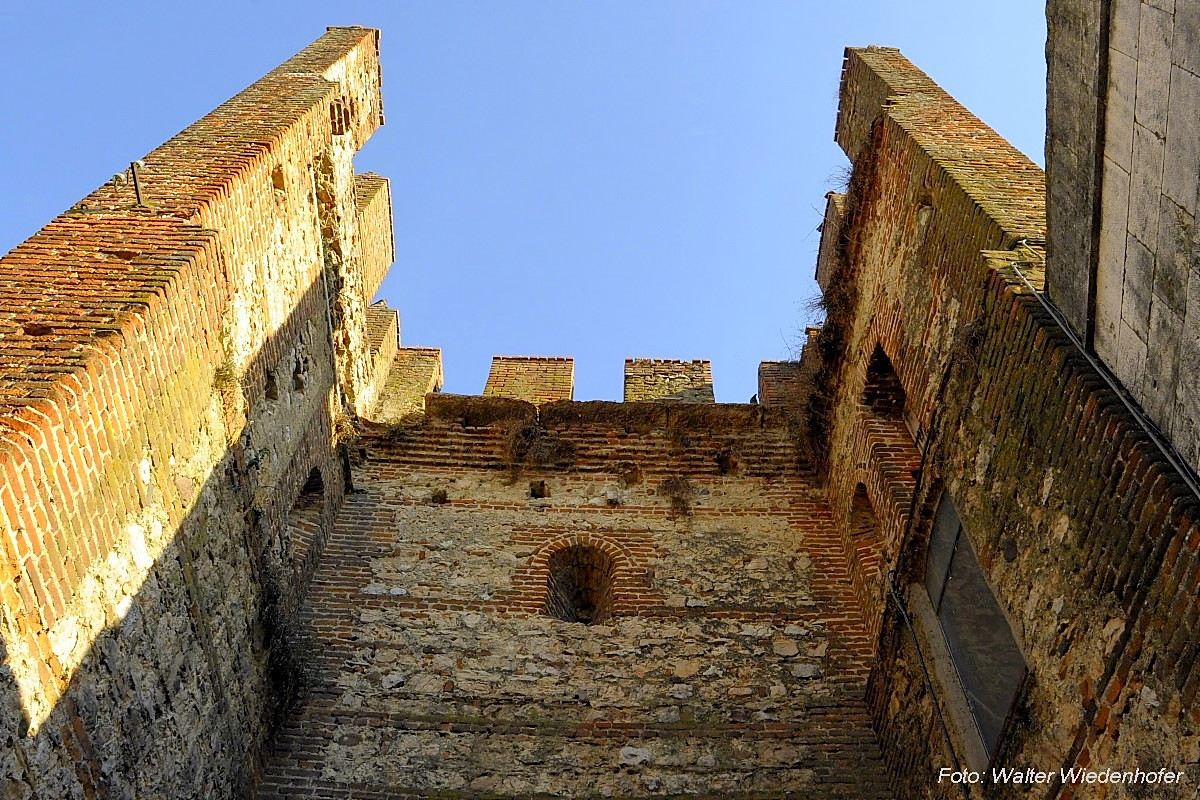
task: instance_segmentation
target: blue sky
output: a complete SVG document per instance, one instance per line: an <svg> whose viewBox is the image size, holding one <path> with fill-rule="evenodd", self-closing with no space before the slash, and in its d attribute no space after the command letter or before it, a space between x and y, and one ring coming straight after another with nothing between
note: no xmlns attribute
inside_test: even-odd
<svg viewBox="0 0 1200 800"><path fill-rule="evenodd" d="M575 356L577 399L620 399L624 357L711 358L718 401L743 403L754 393L759 360L785 357L807 319L821 209L846 160L832 141L842 49L848 45L894 45L991 126L1042 164L1045 115L1044 2L821 2L755 0L517 0L353 3L237 3L9 3L0 9L0 49L6 73L0 143L0 252L7 251L84 194L319 36L327 25L358 24L381 28L386 124L360 153L356 166L391 177L398 259L381 293L401 314L403 343L443 347L447 392L479 393L493 354Z"/></svg>

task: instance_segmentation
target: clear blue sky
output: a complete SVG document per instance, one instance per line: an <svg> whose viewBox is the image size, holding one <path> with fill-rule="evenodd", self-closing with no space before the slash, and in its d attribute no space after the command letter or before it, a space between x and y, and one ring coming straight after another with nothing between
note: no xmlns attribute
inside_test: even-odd
<svg viewBox="0 0 1200 800"><path fill-rule="evenodd" d="M1044 163L1044 3L1032 0L997 3L648 0L430 0L426 2L242 2L234 3L5 3L0 10L0 53L5 72L0 137L0 253L8 250L84 194L319 36L328 24L381 27L386 124L359 154L357 166L392 178L397 259L382 294L401 313L403 343L443 347L448 392L479 393L493 354L575 356L577 399L620 399L624 357L711 358L718 401L744 402L754 393L759 360L785 357L806 320L823 198L846 161L831 140L843 46L893 45L1038 163Z"/></svg>

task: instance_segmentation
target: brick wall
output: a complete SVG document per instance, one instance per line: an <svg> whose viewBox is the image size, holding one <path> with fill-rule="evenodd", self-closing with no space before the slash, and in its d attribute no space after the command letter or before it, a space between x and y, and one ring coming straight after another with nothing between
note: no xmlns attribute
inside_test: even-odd
<svg viewBox="0 0 1200 800"><path fill-rule="evenodd" d="M573 359L565 357L494 356L483 394L489 396L503 397L531 402L538 404L558 400L570 399L573 395Z"/></svg>
<svg viewBox="0 0 1200 800"><path fill-rule="evenodd" d="M827 201L825 215L820 228L822 234L815 275L815 279L822 292L828 287L831 274L836 271L839 258L840 227L845 214L845 193L830 192L826 196Z"/></svg>
<svg viewBox="0 0 1200 800"><path fill-rule="evenodd" d="M2 259L0 293L11 313L0 321L0 389L0 586L4 670L0 677L0 770L9 796L243 797L253 782L260 747L295 678L288 665L289 617L300 592L286 520L314 467L323 476L323 493L303 558L320 552L345 481L335 442L335 420L353 410L367 380L365 301L350 157L381 121L376 33L365 29L332 29L314 45L144 158L140 175L145 205L137 207L130 183L109 182Z"/></svg>
<svg viewBox="0 0 1200 800"><path fill-rule="evenodd" d="M758 402L765 406L774 407L796 407L802 405L807 401L812 385L812 376L806 374L805 365L800 361L765 361L760 363L758 374Z"/></svg>
<svg viewBox="0 0 1200 800"><path fill-rule="evenodd" d="M710 362L706 360L685 361L666 359L626 359L624 370L624 401L669 400L684 402L715 402Z"/></svg>
<svg viewBox="0 0 1200 800"><path fill-rule="evenodd" d="M385 276L395 259L394 234L392 224L390 186L387 179L373 173L355 174L355 190L358 232L361 240L360 247L363 254L364 290L364 299L371 300L378 292Z"/></svg>
<svg viewBox="0 0 1200 800"><path fill-rule="evenodd" d="M420 347L399 347L388 367L386 382L382 390L379 405L366 418L386 424L398 423L409 416L424 410L426 395L440 390L444 382L440 349Z"/></svg>
<svg viewBox="0 0 1200 800"><path fill-rule="evenodd" d="M954 718L955 677L937 664L941 629L921 613L926 542L936 503L947 490L1027 662L1031 675L1001 745L999 764L1055 771L1061 766L1180 768L1197 781L1194 651L1198 630L1194 586L1195 498L1013 270L1015 263L1038 290L1044 285L1040 189L1033 166L916 73L896 52L872 48L848 53L838 137L856 162L838 247L843 260L830 271L827 291L853 300L835 327L844 337L835 353L829 465L830 511L846 543L854 584L867 614L878 613L878 658L870 680L869 703L897 797L952 797L959 789L932 783L939 767L951 765L951 754L934 711L935 700L948 718L951 745L962 763L979 763L968 720ZM901 390L895 403L875 404L868 389L883 354ZM876 563L854 541L864 493L879 528ZM916 643L878 572L896 569L898 594L915 625ZM1047 787L1049 797L1092 797L1086 789ZM987 788L987 796L1025 796L1022 786ZM1139 797L1137 787L1109 786L1105 797ZM881 100L888 85L900 92L884 107ZM928 682L920 658L932 666Z"/></svg>
<svg viewBox="0 0 1200 800"><path fill-rule="evenodd" d="M850 535L853 498L861 485L880 527L877 560L864 552L853 564L865 607L882 616L885 598L882 584L871 576L894 567L907 527L920 451L939 401L942 376L979 308L978 288L987 276L978 259L978 251L1044 238L1040 170L959 105L893 49L849 50L844 75L838 137L849 153L860 152L840 225L829 227L823 235L819 270L827 275L826 295L853 298L851 306L826 304L841 316L819 336L841 335L840 357L817 376L830 396L828 456L832 505L851 552L858 553ZM904 394L897 414L881 413L867 401L868 367L877 351L883 354ZM828 338L817 338L816 350L828 347Z"/></svg>
<svg viewBox="0 0 1200 800"><path fill-rule="evenodd" d="M667 403L555 402L538 406L501 398L434 395L421 422L363 441L354 480L364 491L348 497L313 588L308 624L318 644L319 684L277 740L261 797L335 797L350 791L387 797L674 796L888 798L862 695L871 654L823 491L798 453L783 412L759 406ZM552 561L576 545L593 549L592 565L611 571L611 616L590 626L548 615ZM562 466L512 460L513 433L535 422L544 436L557 437L574 456Z"/></svg>

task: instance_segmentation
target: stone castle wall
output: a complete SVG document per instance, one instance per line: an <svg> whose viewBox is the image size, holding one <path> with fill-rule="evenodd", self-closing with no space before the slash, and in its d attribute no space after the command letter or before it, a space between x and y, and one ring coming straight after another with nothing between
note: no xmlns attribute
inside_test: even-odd
<svg viewBox="0 0 1200 800"><path fill-rule="evenodd" d="M1200 143L1194 131L1200 110L1200 11L1194 3L1157 3L1134 0L1057 0L1049 3L1047 167L1051 189L1047 291L1077 334L1105 363L1195 470L1200 467L1200 347L1200 236L1195 228L1200 195Z"/></svg>
<svg viewBox="0 0 1200 800"><path fill-rule="evenodd" d="M262 797L341 797L351 789L381 797L679 796L726 797L887 798L864 698L871 649L823 491L799 453L782 412L759 407L660 403L556 402L535 406L510 399L432 396L422 422L361 440L354 473L360 492L346 499L304 618L320 656L313 694L280 735ZM592 549L591 564L610 563L607 614L590 624L555 618L553 564L572 546Z"/></svg>
<svg viewBox="0 0 1200 800"><path fill-rule="evenodd" d="M8 313L0 323L4 407L0 411L0 580L4 664L0 677L0 767L9 797L217 797L244 794L254 780L255 760L292 681L286 622L320 549L345 485L337 422L370 401L363 309L377 285L377 254L360 252L360 243L391 238L379 183L359 214L351 157L381 121L376 31L334 28L309 48L145 157L138 176L145 204L138 205L128 175L97 190L2 259L0 289ZM285 524L294 506L306 525Z"/></svg>
<svg viewBox="0 0 1200 800"><path fill-rule="evenodd" d="M821 247L838 259L824 270L830 319L814 346L825 358L837 396L828 404L830 509L852 544L863 493L879 521L881 570L896 570L895 595L864 561L857 571L867 615L878 614L880 655L870 681L870 703L897 797L955 797L960 787L934 783L938 768L958 763L978 769L987 766L923 586L926 544L938 500L949 493L1029 670L1002 741L998 764L1055 771L1061 766L1184 768L1197 780L1194 648L1200 637L1195 615L1196 497L1033 295L1044 281L1039 171L892 51L872 48L848 51L837 137L856 160L835 247ZM973 789L980 796L1026 796L1021 786ZM1088 789L1047 787L1056 797L1092 797ZM1105 797L1138 797L1138 787L1112 786ZM950 730L943 736L938 709Z"/></svg>
<svg viewBox="0 0 1200 800"><path fill-rule="evenodd" d="M938 500L950 498L1026 669L1001 738L997 763L1017 767L1184 768L1191 788L1200 780L1200 505L1192 487L1043 303L1043 286L1107 360L1105 314L1130 302L1145 313L1152 347L1177 409L1186 406L1186 380L1171 358L1191 356L1183 239L1190 167L1163 174L1152 152L1190 103L1191 54L1164 41L1190 42L1194 12L1117 0L1096 34L1089 11L1051 3L1051 145L1049 275L1044 174L891 48L848 49L835 137L855 165L846 194L829 194L817 269L827 317L798 362L763 362L757 405L715 405L708 362L628 361L626 403L574 403L571 358L496 357L482 397L443 396L440 350L401 346L398 312L372 301L394 256L387 180L353 173L353 155L382 121L377 31L339 27L149 155L139 169L140 205L127 176L99 188L0 262L0 371L0 774L9 797L395 797L614 796L952 798L959 787L934 782L939 766L988 764L923 579ZM1072 84L1060 45L1078 27L1085 72ZM1150 251L1150 283L1129 276L1134 244ZM1011 786L968 789L972 797L1026 796ZM1090 788L1048 786L1047 797L1093 797ZM1119 335L1115 371L1137 395L1128 371ZM1122 265L1120 303L1110 302L1112 266ZM1142 797L1137 788L1108 786L1105 798ZM1062 277L1082 263L1083 289ZM1142 393L1152 416L1168 407Z"/></svg>

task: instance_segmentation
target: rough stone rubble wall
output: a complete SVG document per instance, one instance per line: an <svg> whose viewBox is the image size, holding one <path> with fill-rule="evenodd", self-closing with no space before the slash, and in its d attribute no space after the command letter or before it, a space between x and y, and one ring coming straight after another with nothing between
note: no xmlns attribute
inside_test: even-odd
<svg viewBox="0 0 1200 800"><path fill-rule="evenodd" d="M376 32L335 28L295 58L145 157L141 180L147 207L136 207L131 185L106 184L2 259L0 457L0 601L4 667L0 672L0 771L10 797L134 796L213 797L244 795L253 780L257 756L287 683L285 621L303 578L284 520L314 467L323 475L320 520L327 525L343 489L342 467L335 449L334 421L354 406L367 377L362 276L351 155L381 122ZM323 542L307 543L308 559Z"/></svg>
<svg viewBox="0 0 1200 800"><path fill-rule="evenodd" d="M365 490L346 499L306 616L319 646L319 680L307 704L282 732L264 783L263 798L343 796L351 787L375 797L649 796L887 798L863 698L870 651L822 490L797 454L782 413L752 406L646 403L549 403L539 407L498 398L434 397L421 424L364 440L355 483ZM614 563L613 616L598 626L560 621L544 614L552 555L575 543L598 548ZM568 466L553 467L514 457L512 431L535 422L544 436L558 438L573 455Z"/></svg>
<svg viewBox="0 0 1200 800"><path fill-rule="evenodd" d="M1044 277L1038 221L1042 192L1033 179L1037 169L931 84L894 52L872 48L847 55L838 138L856 159L841 235L844 261L828 272L831 288L856 299L841 329L848 331L837 373L830 476L833 518L847 530L855 485L862 483L880 521L884 569L893 564L927 662L942 637L935 623L919 613L928 529L943 488L948 491L1032 673L1002 746L1000 762L1018 767L1181 768L1200 781L1196 696L1200 683L1197 583L1197 502L1013 271L1015 262L1038 288ZM950 761L912 641L889 598L863 596L863 607L880 614L879 662L871 678L870 703L898 797L954 797L958 788L930 781ZM882 419L860 400L875 346L887 353L906 397L904 420ZM969 722L950 719L957 756L972 762ZM943 710L949 710L954 677L935 667L933 679ZM1111 786L1106 797L1137 797L1137 788ZM1019 786L991 789L989 796L1024 796ZM889 84L899 93L883 106Z"/></svg>
<svg viewBox="0 0 1200 800"><path fill-rule="evenodd" d="M1076 330L1100 356L1194 468L1200 468L1200 250L1196 221L1200 190L1200 143L1194 124L1200 113L1200 8L1193 2L1163 3L1134 0L1056 0L1050 3L1048 169L1051 187L1048 292Z"/></svg>

